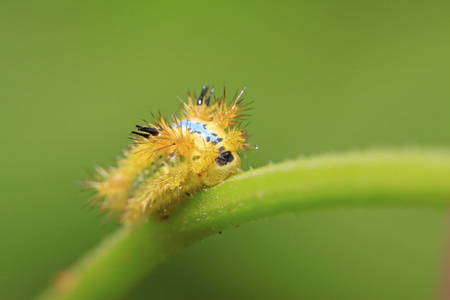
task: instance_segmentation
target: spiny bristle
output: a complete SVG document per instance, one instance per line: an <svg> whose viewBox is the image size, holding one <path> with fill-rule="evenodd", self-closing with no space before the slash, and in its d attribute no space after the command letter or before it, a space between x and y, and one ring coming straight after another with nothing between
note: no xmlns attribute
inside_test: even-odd
<svg viewBox="0 0 450 300"><path fill-rule="evenodd" d="M82 190L84 191L87 190L97 189L100 183L96 181L90 180L81 180L83 181L79 181L79 184L83 186Z"/></svg>
<svg viewBox="0 0 450 300"><path fill-rule="evenodd" d="M100 166L97 165L95 166L94 167L97 173L105 179L107 179L109 177L109 173L103 168Z"/></svg>
<svg viewBox="0 0 450 300"><path fill-rule="evenodd" d="M150 127L148 127L136 125L137 129L140 131L142 131L150 134L154 136L158 135L159 133L159 132L156 128Z"/></svg>
<svg viewBox="0 0 450 300"><path fill-rule="evenodd" d="M214 87L212 87L208 96L205 101L205 105L208 106L209 106L211 97L214 91Z"/></svg>
<svg viewBox="0 0 450 300"><path fill-rule="evenodd" d="M209 85L205 85L207 86L203 86L202 89L201 93L197 101L197 105L201 105L203 104L203 100L209 88Z"/></svg>
<svg viewBox="0 0 450 300"><path fill-rule="evenodd" d="M246 88L246 85L240 92L238 96L236 98L235 96L235 101L236 103L244 92Z"/></svg>
<svg viewBox="0 0 450 300"><path fill-rule="evenodd" d="M188 100L191 104L192 102L192 100L190 91L188 89L187 96Z"/></svg>

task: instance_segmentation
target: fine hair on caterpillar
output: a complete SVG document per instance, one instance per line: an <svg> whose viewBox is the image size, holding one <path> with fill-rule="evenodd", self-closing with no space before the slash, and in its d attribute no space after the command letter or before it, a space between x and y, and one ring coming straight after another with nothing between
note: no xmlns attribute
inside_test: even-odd
<svg viewBox="0 0 450 300"><path fill-rule="evenodd" d="M224 88L223 97L216 99L214 95L214 89L203 85L199 97L193 96L188 91L186 102L179 98L182 104L182 109L179 117L174 116L170 122L160 116L153 116L154 121L141 125L136 125L136 130L131 132L132 142L122 158L118 159L116 166L105 169L98 166L94 180L87 183L96 193L92 203L99 204L102 210L120 214L121 223L130 225L146 217L166 219L176 207L190 196L205 187L214 185L222 181L230 175L239 172L241 164L240 152L249 148L248 140L249 136L246 131L247 125L242 125L245 118L249 116L246 112L250 103L244 104L242 96L245 88L236 94L228 105Z"/></svg>

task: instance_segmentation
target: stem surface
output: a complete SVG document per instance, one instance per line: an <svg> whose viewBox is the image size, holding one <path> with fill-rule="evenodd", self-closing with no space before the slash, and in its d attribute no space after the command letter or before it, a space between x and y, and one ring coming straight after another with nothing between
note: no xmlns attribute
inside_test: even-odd
<svg viewBox="0 0 450 300"><path fill-rule="evenodd" d="M177 209L169 219L164 221L150 220L138 224L132 227L120 229L68 270L64 271L48 290L38 299L120 299L137 283L157 266L188 245L227 228L239 226L244 223L285 213L299 213L308 209L325 209L353 206L419 205L438 208L442 208L450 203L450 150L406 149L404 150L382 150L323 155L287 161L240 173L224 182L195 195Z"/></svg>

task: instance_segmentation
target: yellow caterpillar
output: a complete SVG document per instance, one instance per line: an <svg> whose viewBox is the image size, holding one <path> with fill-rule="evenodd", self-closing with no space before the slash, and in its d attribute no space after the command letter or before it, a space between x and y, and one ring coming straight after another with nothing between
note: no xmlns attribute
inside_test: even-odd
<svg viewBox="0 0 450 300"><path fill-rule="evenodd" d="M210 186L221 182L228 176L240 170L239 150L244 150L248 147L246 129L241 124L245 109L241 97L245 89L235 96L231 104L227 107L225 91L223 97L210 104L214 88L207 94L210 87L204 86L194 104L189 93L187 103L181 100L183 107L181 118L174 117L170 124L159 115L154 124L148 123L144 126L136 125L137 131L132 132L134 142L125 153L125 157L118 160L117 167L112 167L107 170L97 166L96 181L87 182L96 192L96 200L102 199L101 206L102 210L121 213L121 221L129 226L144 217L166 218L186 198L206 186Z"/></svg>

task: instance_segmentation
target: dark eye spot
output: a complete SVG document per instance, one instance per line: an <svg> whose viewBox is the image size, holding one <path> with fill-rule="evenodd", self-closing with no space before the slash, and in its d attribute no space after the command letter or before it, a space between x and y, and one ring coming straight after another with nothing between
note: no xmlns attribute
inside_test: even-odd
<svg viewBox="0 0 450 300"><path fill-rule="evenodd" d="M233 161L234 157L233 156L230 152L231 151L225 151L227 152L223 152L217 156L215 160L216 160L217 165L221 166L225 165L230 162Z"/></svg>

